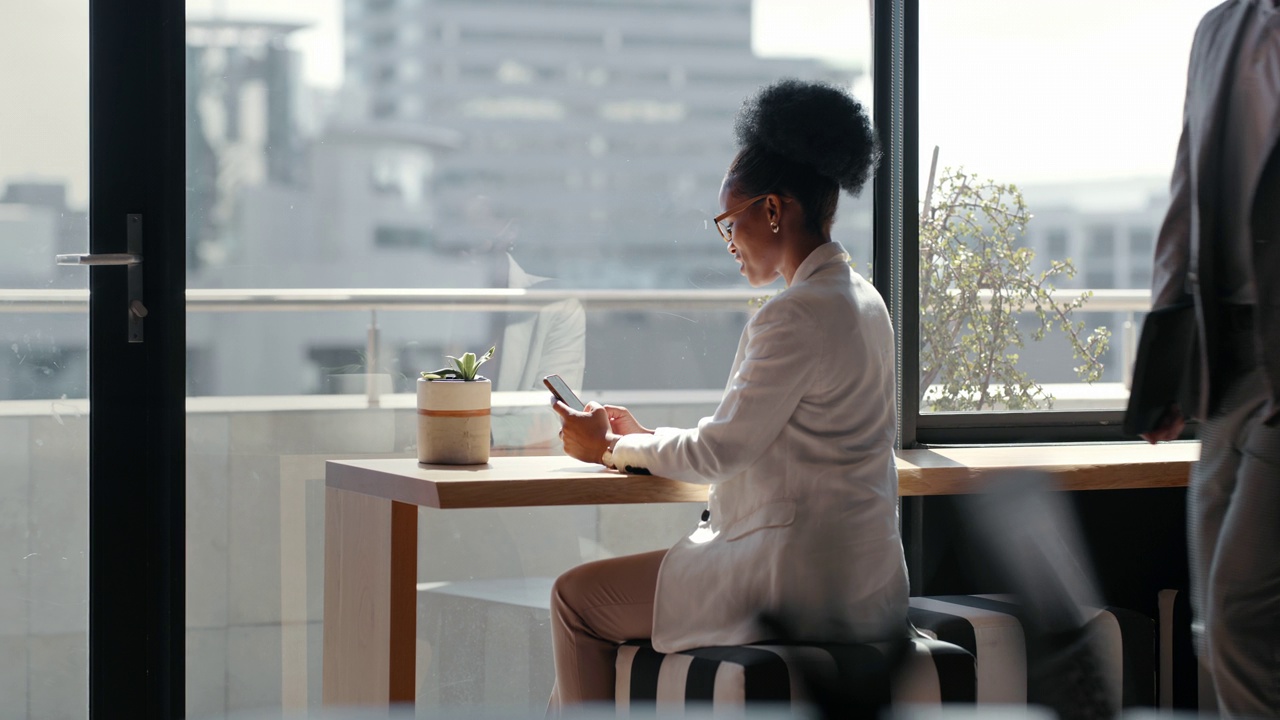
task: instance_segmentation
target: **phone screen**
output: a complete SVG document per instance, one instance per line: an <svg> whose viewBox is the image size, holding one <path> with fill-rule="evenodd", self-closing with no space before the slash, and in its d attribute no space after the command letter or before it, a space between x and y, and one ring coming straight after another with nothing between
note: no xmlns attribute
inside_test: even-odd
<svg viewBox="0 0 1280 720"><path fill-rule="evenodd" d="M571 408L577 411L583 411L585 406L568 385L559 375L547 375L543 380L548 389L561 401Z"/></svg>

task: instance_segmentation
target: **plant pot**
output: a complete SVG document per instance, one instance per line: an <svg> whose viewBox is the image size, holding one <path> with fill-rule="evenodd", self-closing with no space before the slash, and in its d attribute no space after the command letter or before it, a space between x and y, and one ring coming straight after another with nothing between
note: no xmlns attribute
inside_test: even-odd
<svg viewBox="0 0 1280 720"><path fill-rule="evenodd" d="M485 378L473 381L451 380L428 380L420 378L417 383L418 431L418 459L420 463L462 465L487 463L490 455L491 427L491 382Z"/></svg>

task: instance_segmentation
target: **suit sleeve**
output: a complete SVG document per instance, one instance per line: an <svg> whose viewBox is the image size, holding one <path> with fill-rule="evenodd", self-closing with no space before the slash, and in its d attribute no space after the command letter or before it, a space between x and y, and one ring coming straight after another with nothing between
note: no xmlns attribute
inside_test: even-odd
<svg viewBox="0 0 1280 720"><path fill-rule="evenodd" d="M1193 73L1189 67L1182 125L1170 186L1171 201L1155 243L1152 292L1153 310L1170 306L1188 300L1187 279L1190 261L1192 192L1190 147ZM1193 42L1191 56L1194 62L1197 42Z"/></svg>
<svg viewBox="0 0 1280 720"><path fill-rule="evenodd" d="M823 338L814 319L796 302L787 302L780 297L765 304L748 325L746 352L714 415L701 420L696 428L684 430L665 429L653 435L629 435L619 439L613 455L616 466L648 469L650 473L688 482L709 483L729 478L747 469L784 430L817 370Z"/></svg>

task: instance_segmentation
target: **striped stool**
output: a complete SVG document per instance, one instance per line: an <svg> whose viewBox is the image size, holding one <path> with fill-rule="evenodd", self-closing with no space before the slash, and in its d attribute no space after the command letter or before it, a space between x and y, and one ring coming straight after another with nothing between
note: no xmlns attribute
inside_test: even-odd
<svg viewBox="0 0 1280 720"><path fill-rule="evenodd" d="M1024 633L1018 615L1020 608L1010 595L953 595L948 596L914 597L910 599L909 618L921 631L964 648L974 655L977 666L977 703L1037 703L1037 698L1029 698L1027 688L1027 659ZM1123 706L1155 706L1155 643L1153 622L1141 613L1108 606L1102 609L1090 609L1092 616L1087 626L1097 644L1104 675L1111 680L1108 700L1116 713Z"/></svg>
<svg viewBox="0 0 1280 720"><path fill-rule="evenodd" d="M810 644L761 645L701 648L669 654L658 653L646 642L632 642L620 646L617 656L616 702L619 714L627 714L631 708L678 712L687 704L742 705L749 702L802 703L818 700L872 708L894 703L974 702L975 692L975 667L972 655L957 646L942 641L924 639L908 641L899 672L891 680L889 664L895 645L890 643L844 645Z"/></svg>

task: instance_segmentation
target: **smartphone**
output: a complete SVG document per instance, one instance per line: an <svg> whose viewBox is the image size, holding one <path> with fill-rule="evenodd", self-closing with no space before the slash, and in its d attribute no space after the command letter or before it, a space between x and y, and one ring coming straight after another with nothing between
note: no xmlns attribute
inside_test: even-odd
<svg viewBox="0 0 1280 720"><path fill-rule="evenodd" d="M560 376L556 374L552 374L543 378L543 382L553 395L559 400L569 407L577 411L584 411L585 405L577 396Z"/></svg>

